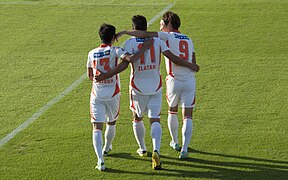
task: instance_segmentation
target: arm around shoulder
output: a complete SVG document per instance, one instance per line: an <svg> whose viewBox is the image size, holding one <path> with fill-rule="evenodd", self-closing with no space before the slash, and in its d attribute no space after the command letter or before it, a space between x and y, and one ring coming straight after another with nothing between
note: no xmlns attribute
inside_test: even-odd
<svg viewBox="0 0 288 180"><path fill-rule="evenodd" d="M183 59L175 55L169 50L165 51L162 53L174 63L181 66L186 67L192 70L193 71L197 72L199 71L199 67L198 65L194 63L190 63L187 61L186 61Z"/></svg>
<svg viewBox="0 0 288 180"><path fill-rule="evenodd" d="M152 32L137 30L126 30L122 31L119 33L120 35L125 34L132 36L141 37L139 38L154 37L158 37L158 33L156 32Z"/></svg>

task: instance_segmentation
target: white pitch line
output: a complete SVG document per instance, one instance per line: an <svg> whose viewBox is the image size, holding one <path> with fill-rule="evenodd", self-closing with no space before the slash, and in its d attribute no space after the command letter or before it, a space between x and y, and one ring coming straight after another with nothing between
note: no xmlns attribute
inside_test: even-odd
<svg viewBox="0 0 288 180"><path fill-rule="evenodd" d="M44 113L52 106L55 104L67 95L79 85L86 77L87 76L85 72L80 78L75 81L70 85L62 92L46 104L42 107L29 118L23 123L11 132L6 136L0 140L0 148L12 139L20 132L25 129L38 118ZM170 4L167 6L160 12L151 19L147 24L149 26L155 22L159 17L171 8L172 8L174 4Z"/></svg>
<svg viewBox="0 0 288 180"><path fill-rule="evenodd" d="M58 95L55 97L45 105L42 107L35 113L23 123L15 129L0 141L0 148L12 139L17 134L23 130L25 129L38 118L52 106L63 98L78 86L86 77L87 76L85 72L80 78L75 81L62 92Z"/></svg>
<svg viewBox="0 0 288 180"><path fill-rule="evenodd" d="M6 2L0 1L0 5L83 5L100 6L163 6L168 4L154 3L156 4L123 4L119 3L107 4L103 3L99 4L95 3L90 3L84 2L80 3L66 2L47 2L29 1L24 1Z"/></svg>

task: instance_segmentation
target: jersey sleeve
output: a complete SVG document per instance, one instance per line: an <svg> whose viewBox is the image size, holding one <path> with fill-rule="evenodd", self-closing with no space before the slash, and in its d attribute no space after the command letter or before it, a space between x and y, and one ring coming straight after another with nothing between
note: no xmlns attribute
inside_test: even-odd
<svg viewBox="0 0 288 180"><path fill-rule="evenodd" d="M92 67L91 60L89 54L90 56L90 52L88 55L87 62L87 68Z"/></svg>
<svg viewBox="0 0 288 180"><path fill-rule="evenodd" d="M132 40L130 39L126 41L124 45L124 48L128 53L133 54L132 45L131 46Z"/></svg>
<svg viewBox="0 0 288 180"><path fill-rule="evenodd" d="M128 52L123 49L124 48L119 47L116 47L116 54L118 58L121 58Z"/></svg>
<svg viewBox="0 0 288 180"><path fill-rule="evenodd" d="M192 44L191 42L192 45L191 50L192 48L192 53L195 52L194 45L193 41L191 39Z"/></svg>
<svg viewBox="0 0 288 180"><path fill-rule="evenodd" d="M169 34L167 32L163 32L159 31L158 33L158 37L162 40L165 41L169 40L168 39Z"/></svg>
<svg viewBox="0 0 288 180"><path fill-rule="evenodd" d="M166 51L169 50L170 50L170 49L163 40L160 40L161 53Z"/></svg>

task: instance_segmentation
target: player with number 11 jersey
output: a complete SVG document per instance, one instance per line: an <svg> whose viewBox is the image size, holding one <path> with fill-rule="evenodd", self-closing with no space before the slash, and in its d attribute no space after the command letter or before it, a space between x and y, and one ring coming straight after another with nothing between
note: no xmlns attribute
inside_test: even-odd
<svg viewBox="0 0 288 180"><path fill-rule="evenodd" d="M152 95L158 93L162 88L162 83L161 79L160 70L161 53L169 49L165 44L165 43L158 38L154 38L154 44L141 56L139 60L131 64L130 87L134 90L143 95ZM137 48L141 48L143 43L145 39L143 38L137 38L133 37L126 41L124 49L130 53L133 53L139 49Z"/></svg>

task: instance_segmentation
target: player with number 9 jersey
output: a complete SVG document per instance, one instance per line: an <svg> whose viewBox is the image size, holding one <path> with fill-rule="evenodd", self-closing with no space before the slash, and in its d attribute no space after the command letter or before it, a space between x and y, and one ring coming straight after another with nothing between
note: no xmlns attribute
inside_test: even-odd
<svg viewBox="0 0 288 180"><path fill-rule="evenodd" d="M194 52L194 45L191 39L187 36L181 33L177 30L169 32L158 32L158 37L166 42L172 53L177 56L185 60L190 63L192 63L192 56ZM187 68L183 68L183 66L180 66L172 62L166 57L165 57L167 74L178 80L182 81L186 81L192 78L194 78L195 72Z"/></svg>

